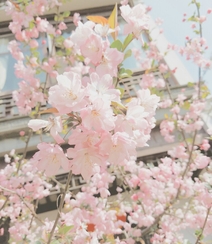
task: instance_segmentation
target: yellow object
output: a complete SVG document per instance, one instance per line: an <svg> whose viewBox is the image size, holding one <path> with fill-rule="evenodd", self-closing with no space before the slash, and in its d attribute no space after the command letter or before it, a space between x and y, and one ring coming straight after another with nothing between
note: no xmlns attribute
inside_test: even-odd
<svg viewBox="0 0 212 244"><path fill-rule="evenodd" d="M104 18L106 17L100 16L87 16L87 19L94 22L95 23L103 25L107 25L108 23L108 19Z"/></svg>
<svg viewBox="0 0 212 244"><path fill-rule="evenodd" d="M104 25L108 25L111 29L115 29L117 26L117 3L116 3L114 8L108 19L104 18L106 17L100 16L87 16L87 19L94 22L95 23L100 24L104 26ZM115 41L117 37L117 31L116 31L112 33L111 34L111 35Z"/></svg>
<svg viewBox="0 0 212 244"><path fill-rule="evenodd" d="M117 20L117 3L116 3L114 8L109 18L108 17L108 22L109 26L111 29L115 29L117 26L118 21ZM117 29L115 32L111 33L111 37L112 36L114 40L116 40L118 32L117 34Z"/></svg>

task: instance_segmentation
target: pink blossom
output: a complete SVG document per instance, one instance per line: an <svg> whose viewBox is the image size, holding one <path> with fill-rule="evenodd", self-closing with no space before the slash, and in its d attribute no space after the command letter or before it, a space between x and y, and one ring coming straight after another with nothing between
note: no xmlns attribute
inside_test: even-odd
<svg viewBox="0 0 212 244"><path fill-rule="evenodd" d="M154 87L155 85L155 78L153 74L144 74L142 77L142 79L139 85L142 87L140 88L148 89L146 88Z"/></svg>
<svg viewBox="0 0 212 244"><path fill-rule="evenodd" d="M87 93L89 96L90 101L92 101L92 103L95 99L100 98L106 101L114 101L120 103L120 91L116 89L114 89L113 82L113 78L108 74L103 75L100 79L99 74L93 73L90 75L90 79L91 81L89 85L88 83L87 89Z"/></svg>
<svg viewBox="0 0 212 244"><path fill-rule="evenodd" d="M162 19L159 18L155 19L156 26L157 25L159 26L162 25L163 21Z"/></svg>
<svg viewBox="0 0 212 244"><path fill-rule="evenodd" d="M178 145L180 146L175 147L171 150L168 151L168 153L171 157L175 158L179 158L186 159L188 158L188 153L187 155L186 150L184 146L182 145Z"/></svg>
<svg viewBox="0 0 212 244"><path fill-rule="evenodd" d="M156 80L156 82L155 86L159 88L161 88L165 87L165 83L164 79L160 78Z"/></svg>
<svg viewBox="0 0 212 244"><path fill-rule="evenodd" d="M24 136L25 134L25 132L23 131L21 131L19 132L20 136Z"/></svg>
<svg viewBox="0 0 212 244"><path fill-rule="evenodd" d="M38 152L34 154L32 161L36 163L35 164L40 171L42 171L44 170L46 175L49 176L56 175L61 166L65 171L70 170L70 165L69 161L65 155L61 147L57 145L51 144L45 143L47 142L42 142L37 146L39 150Z"/></svg>
<svg viewBox="0 0 212 244"><path fill-rule="evenodd" d="M149 27L149 16L146 15L146 8L141 4L137 4L132 8L128 5L121 6L120 8L122 17L124 18L127 23L127 24L125 27L125 32L126 34L133 33L137 39L140 35L143 30L147 30Z"/></svg>
<svg viewBox="0 0 212 244"><path fill-rule="evenodd" d="M108 26L110 25L106 25L96 24L94 29L96 33L102 37L105 37L114 32L118 31L119 29L118 25L115 29L112 29Z"/></svg>
<svg viewBox="0 0 212 244"><path fill-rule="evenodd" d="M186 96L185 95L181 93L182 94L178 94L178 96L176 100L177 101L178 101L181 106L183 104L185 99L186 99Z"/></svg>
<svg viewBox="0 0 212 244"><path fill-rule="evenodd" d="M83 56L90 59L92 63L96 65L101 61L103 53L102 46L102 40L99 35L94 34L92 34L87 37L85 41L81 47L81 51Z"/></svg>
<svg viewBox="0 0 212 244"><path fill-rule="evenodd" d="M103 141L100 146L102 152L108 154L108 160L111 164L118 165L122 165L125 159L129 160L130 158L130 156L135 156L136 152L135 151L135 142L129 138L128 134L124 132L117 132L110 138L108 138Z"/></svg>
<svg viewBox="0 0 212 244"><path fill-rule="evenodd" d="M200 154L195 158L194 162L196 166L198 169L202 169L206 167L210 162L210 158L204 155Z"/></svg>
<svg viewBox="0 0 212 244"><path fill-rule="evenodd" d="M31 40L29 44L31 48L37 48L38 46L38 42L35 40Z"/></svg>
<svg viewBox="0 0 212 244"><path fill-rule="evenodd" d="M174 140L174 136L170 135L173 131L175 127L174 124L174 122L173 121L163 120L160 125L160 131L162 136L164 136L164 139L168 142L173 142Z"/></svg>
<svg viewBox="0 0 212 244"><path fill-rule="evenodd" d="M24 58L24 56L19 47L19 44L14 40L12 41L10 41L8 47L9 50L14 58L18 60L23 60Z"/></svg>
<svg viewBox="0 0 212 244"><path fill-rule="evenodd" d="M40 32L47 32L47 30L49 23L46 19L42 19L39 17L36 18L37 30Z"/></svg>
<svg viewBox="0 0 212 244"><path fill-rule="evenodd" d="M108 74L112 76L117 76L117 68L119 64L123 61L124 55L123 53L119 51L115 48L108 48L104 51L103 56L103 58L101 62L96 68L96 72L97 72L99 76L104 76L102 75Z"/></svg>
<svg viewBox="0 0 212 244"><path fill-rule="evenodd" d="M200 144L200 149L206 151L210 148L210 145L208 140L206 139L205 138L202 142L201 146Z"/></svg>
<svg viewBox="0 0 212 244"><path fill-rule="evenodd" d="M163 108L167 108L171 106L172 104L172 103L171 99L168 99L164 100L159 103L159 107Z"/></svg>
<svg viewBox="0 0 212 244"><path fill-rule="evenodd" d="M24 81L21 81L19 84L19 90L13 92L13 99L15 100L21 114L25 114L31 111L31 109L35 107L39 101L41 104L45 104L45 100L42 92L37 89L34 88Z"/></svg>
<svg viewBox="0 0 212 244"><path fill-rule="evenodd" d="M121 5L127 5L128 4L128 0L123 0L119 3L121 3Z"/></svg>
<svg viewBox="0 0 212 244"><path fill-rule="evenodd" d="M162 74L163 73L167 72L168 68L167 65L166 65L162 63L159 65L159 70Z"/></svg>
<svg viewBox="0 0 212 244"><path fill-rule="evenodd" d="M73 23L76 25L74 26L78 26L78 22L81 21L81 18L79 13L74 13L73 18Z"/></svg>
<svg viewBox="0 0 212 244"><path fill-rule="evenodd" d="M208 9L207 12L209 15L212 11L212 9Z"/></svg>
<svg viewBox="0 0 212 244"><path fill-rule="evenodd" d="M74 45L72 41L68 38L69 39L65 39L64 44L63 42L64 47L68 49L73 47L73 45Z"/></svg>
<svg viewBox="0 0 212 244"><path fill-rule="evenodd" d="M149 89L140 89L142 90L138 90L137 93L138 101L137 99L138 104L144 108L145 112L146 112L150 115L148 116L153 116L155 113L155 111L158 106L158 105L160 98L154 94L153 95L151 94Z"/></svg>
<svg viewBox="0 0 212 244"><path fill-rule="evenodd" d="M58 134L58 132L62 132L63 129L61 119L58 115L57 117L53 118L54 117L49 117L49 120L47 121L39 119L33 119L29 121L28 126L29 127L35 131L36 131L42 128L46 128L45 131L51 130L50 131L51 136L55 139L55 141L59 144L65 142L63 138Z"/></svg>
<svg viewBox="0 0 212 244"><path fill-rule="evenodd" d="M151 6L147 6L146 9L147 12L149 12L153 9L152 8Z"/></svg>
<svg viewBox="0 0 212 244"><path fill-rule="evenodd" d="M206 21L206 16L200 16L199 21L200 23L204 23L202 22Z"/></svg>
<svg viewBox="0 0 212 244"><path fill-rule="evenodd" d="M87 129L93 129L97 131L101 131L103 130L108 131L113 130L115 126L114 121L115 121L115 117L113 116L113 112L111 108L109 103L102 100L103 99L97 98L99 99L94 100L92 106L89 106L81 110L82 125Z"/></svg>
<svg viewBox="0 0 212 244"><path fill-rule="evenodd" d="M103 159L99 156L97 151L94 149L89 148L85 148L78 150L74 150L76 149L69 148L67 151L67 153L68 157L72 159L70 162L71 162L72 168L71 168L74 174L81 174L86 181L88 181L92 175L99 172L101 163Z"/></svg>
<svg viewBox="0 0 212 244"><path fill-rule="evenodd" d="M64 22L60 22L59 26L57 27L61 30L63 30L67 29L67 27L65 23Z"/></svg>
<svg viewBox="0 0 212 244"><path fill-rule="evenodd" d="M67 72L62 75L58 75L57 77L58 85L52 86L49 91L49 102L52 106L57 108L57 110L61 113L69 113L73 111L77 111L81 109L84 106L85 102L83 101L84 93L82 88L81 87L81 79L79 75L75 73L71 72Z"/></svg>

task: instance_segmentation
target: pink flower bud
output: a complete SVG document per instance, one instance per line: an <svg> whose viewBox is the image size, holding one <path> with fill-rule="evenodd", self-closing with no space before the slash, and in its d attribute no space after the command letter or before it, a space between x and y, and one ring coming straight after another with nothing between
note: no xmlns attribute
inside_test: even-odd
<svg viewBox="0 0 212 244"><path fill-rule="evenodd" d="M38 42L35 40L31 40L29 44L30 46L30 48L37 48L38 46Z"/></svg>
<svg viewBox="0 0 212 244"><path fill-rule="evenodd" d="M19 134L20 136L24 136L25 135L25 131L20 131Z"/></svg>
<svg viewBox="0 0 212 244"><path fill-rule="evenodd" d="M150 7L149 5L146 9L147 12L151 11L152 9L151 5Z"/></svg>
<svg viewBox="0 0 212 244"><path fill-rule="evenodd" d="M58 27L59 27L60 30L64 30L68 28L67 27L65 23L63 22L61 22Z"/></svg>
<svg viewBox="0 0 212 244"><path fill-rule="evenodd" d="M206 21L206 16L202 16L199 18L199 22L202 23L205 21Z"/></svg>
<svg viewBox="0 0 212 244"><path fill-rule="evenodd" d="M56 29L56 34L58 35L62 35L60 34L62 33L60 29L58 29L57 31Z"/></svg>
<svg viewBox="0 0 212 244"><path fill-rule="evenodd" d="M211 15L212 9L208 9L207 12L209 15L210 13Z"/></svg>

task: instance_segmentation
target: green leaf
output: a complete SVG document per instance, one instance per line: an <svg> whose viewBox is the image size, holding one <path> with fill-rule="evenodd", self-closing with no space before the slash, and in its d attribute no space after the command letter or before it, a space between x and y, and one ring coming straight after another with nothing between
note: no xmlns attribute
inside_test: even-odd
<svg viewBox="0 0 212 244"><path fill-rule="evenodd" d="M49 34L49 35L53 40L54 36L53 34Z"/></svg>
<svg viewBox="0 0 212 244"><path fill-rule="evenodd" d="M190 82L188 82L187 86L190 87L194 87L194 83Z"/></svg>
<svg viewBox="0 0 212 244"><path fill-rule="evenodd" d="M115 40L110 46L111 48L115 48L120 51L122 51L123 46L121 41L119 40Z"/></svg>
<svg viewBox="0 0 212 244"><path fill-rule="evenodd" d="M183 109L188 110L189 110L190 106L191 105L189 101L185 101L182 107Z"/></svg>
<svg viewBox="0 0 212 244"><path fill-rule="evenodd" d="M145 42L142 47L145 52L149 47L147 43Z"/></svg>
<svg viewBox="0 0 212 244"><path fill-rule="evenodd" d="M66 18L70 16L70 11L66 11L63 13L63 17Z"/></svg>
<svg viewBox="0 0 212 244"><path fill-rule="evenodd" d="M32 55L35 57L39 58L39 51L38 53L37 49L35 49L31 48L30 50Z"/></svg>
<svg viewBox="0 0 212 244"><path fill-rule="evenodd" d="M128 58L132 55L132 50L130 49L128 49L124 55L124 60Z"/></svg>
<svg viewBox="0 0 212 244"><path fill-rule="evenodd" d="M170 76L170 72L166 72L168 73L164 74L164 78L165 80L169 78Z"/></svg>
<svg viewBox="0 0 212 244"><path fill-rule="evenodd" d="M35 25L33 21L32 20L29 24L29 28L32 29L33 29Z"/></svg>
<svg viewBox="0 0 212 244"><path fill-rule="evenodd" d="M196 30L194 30L194 34L195 33L199 35L200 33L200 31Z"/></svg>
<svg viewBox="0 0 212 244"><path fill-rule="evenodd" d="M122 68L121 70L120 68L119 74L119 78L122 78L120 79L131 77L133 73L131 70Z"/></svg>
<svg viewBox="0 0 212 244"><path fill-rule="evenodd" d="M61 14L58 18L58 22L64 21L64 18Z"/></svg>
<svg viewBox="0 0 212 244"><path fill-rule="evenodd" d="M206 92L202 93L202 96L201 96L204 100L209 94L210 96L210 92Z"/></svg>
<svg viewBox="0 0 212 244"><path fill-rule="evenodd" d="M44 71L40 68L37 68L36 70L36 74L39 74L43 72Z"/></svg>
<svg viewBox="0 0 212 244"><path fill-rule="evenodd" d="M193 138L186 138L186 141L191 144L193 143ZM196 235L196 232L195 233Z"/></svg>
<svg viewBox="0 0 212 244"><path fill-rule="evenodd" d="M77 55L78 60L82 62L84 61L84 57L81 55Z"/></svg>
<svg viewBox="0 0 212 244"><path fill-rule="evenodd" d="M122 98L124 96L125 90L124 88L118 87L117 89L119 90L121 94L120 97Z"/></svg>
<svg viewBox="0 0 212 244"><path fill-rule="evenodd" d="M124 60L131 56L132 55L132 51L133 50L129 49L125 52L124 56Z"/></svg>
<svg viewBox="0 0 212 244"><path fill-rule="evenodd" d="M151 64L151 68L153 68L155 63L155 60L153 59Z"/></svg>
<svg viewBox="0 0 212 244"><path fill-rule="evenodd" d="M57 56L61 56L60 57L64 56L64 52L61 50L59 50L56 52Z"/></svg>
<svg viewBox="0 0 212 244"><path fill-rule="evenodd" d="M58 16L56 14L54 17L54 21L58 22L56 21L58 21Z"/></svg>
<svg viewBox="0 0 212 244"><path fill-rule="evenodd" d="M195 235L198 236L202 234L202 230L200 229L199 229L195 231Z"/></svg>
<svg viewBox="0 0 212 244"><path fill-rule="evenodd" d="M198 8L199 9L201 5L200 4L198 1L196 4Z"/></svg>
<svg viewBox="0 0 212 244"><path fill-rule="evenodd" d="M59 43L63 43L65 39L63 36L59 36L56 38L56 42Z"/></svg>
<svg viewBox="0 0 212 244"><path fill-rule="evenodd" d="M210 93L210 92L207 86L205 85L201 85L201 96L204 100Z"/></svg>
<svg viewBox="0 0 212 244"><path fill-rule="evenodd" d="M123 52L134 38L134 35L133 34L129 34L125 39L123 45L123 50L122 48Z"/></svg>
<svg viewBox="0 0 212 244"><path fill-rule="evenodd" d="M126 114L127 109L126 108L123 104L116 102L112 101L111 104L111 105L113 108L114 113L117 114L121 114L119 113Z"/></svg>
<svg viewBox="0 0 212 244"><path fill-rule="evenodd" d="M65 38L63 36L59 36L58 37L57 36L55 40L55 44L57 47L61 47L62 48Z"/></svg>
<svg viewBox="0 0 212 244"><path fill-rule="evenodd" d="M187 21L198 22L198 18L194 16L191 16L191 17L187 19Z"/></svg>
<svg viewBox="0 0 212 244"><path fill-rule="evenodd" d="M64 225L59 228L59 233L63 235L67 234L73 227L74 226L68 226Z"/></svg>

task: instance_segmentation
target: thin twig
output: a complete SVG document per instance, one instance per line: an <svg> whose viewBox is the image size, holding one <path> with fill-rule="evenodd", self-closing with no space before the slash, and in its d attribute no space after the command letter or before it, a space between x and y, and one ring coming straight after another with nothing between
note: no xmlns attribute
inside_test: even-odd
<svg viewBox="0 0 212 244"><path fill-rule="evenodd" d="M45 223L37 216L37 215L34 210L31 209L31 207L29 207L25 200L21 195L17 194L18 193L14 191L6 188L2 186L0 186L0 190L1 189L10 193L18 196L25 206L29 209L32 214L37 220L43 224Z"/></svg>
<svg viewBox="0 0 212 244"><path fill-rule="evenodd" d="M1 212L2 208L3 210L6 205L9 199L9 196L7 196L4 203L0 209Z"/></svg>
<svg viewBox="0 0 212 244"><path fill-rule="evenodd" d="M39 199L37 199L34 205L34 211L36 214L37 206L38 208ZM35 216L32 216L28 229L29 231L31 229L34 217Z"/></svg>
<svg viewBox="0 0 212 244"><path fill-rule="evenodd" d="M195 243L196 244L198 244L203 235L203 234L207 221L211 208L212 207L208 208L205 220L203 226L201 230L201 234L199 234L197 239Z"/></svg>
<svg viewBox="0 0 212 244"><path fill-rule="evenodd" d="M131 193L135 193L135 190L129 185L125 175L124 174L120 168L119 167L119 171L120 171L122 176L124 180L124 182L127 186L128 187L130 188L129 194L131 191ZM146 212L143 204L141 200L137 201L139 202L145 215L146 215ZM126 188L125 189L126 191Z"/></svg>
<svg viewBox="0 0 212 244"><path fill-rule="evenodd" d="M64 202L66 194L68 190L69 186L72 176L72 171L70 171L68 175L68 177L64 191L61 199L58 211L57 216L55 220L54 224L50 233L49 240L48 238L47 244L50 244L51 241L55 230L60 217L60 216Z"/></svg>
<svg viewBox="0 0 212 244"><path fill-rule="evenodd" d="M165 79L164 75L163 77L165 81L166 87L169 97L172 102L173 104L174 102L174 98L172 97L170 89L168 83L167 79ZM178 127L178 125L176 125L178 129L178 132L179 130L181 134L186 145L188 151L189 153L189 148L188 143L186 139L186 137L184 131L180 130ZM177 113L176 116L177 120L179 120L179 117Z"/></svg>

